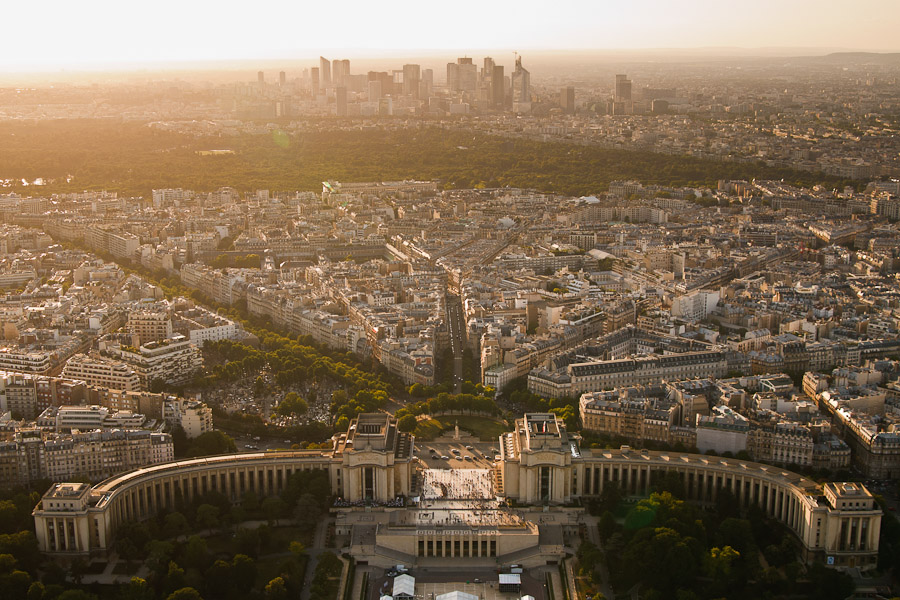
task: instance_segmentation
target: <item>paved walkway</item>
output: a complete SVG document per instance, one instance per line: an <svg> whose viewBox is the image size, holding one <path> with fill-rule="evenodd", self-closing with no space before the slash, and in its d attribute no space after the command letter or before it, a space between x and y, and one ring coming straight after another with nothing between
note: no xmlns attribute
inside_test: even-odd
<svg viewBox="0 0 900 600"><path fill-rule="evenodd" d="M569 589L569 596L570 600L578 600L577 586L573 566L573 559L564 559L563 564L567 580L567 584Z"/></svg>
<svg viewBox="0 0 900 600"><path fill-rule="evenodd" d="M350 596L350 600L359 600L362 598L363 588L363 580L367 578L367 584L371 590L372 585L379 573L377 568L369 566L357 566L355 579L353 589ZM368 573L368 578L363 575Z"/></svg>
<svg viewBox="0 0 900 600"><path fill-rule="evenodd" d="M561 579L559 574L558 569L552 569L550 572L551 585L553 589L553 596L554 600L565 600L565 596Z"/></svg>
<svg viewBox="0 0 900 600"><path fill-rule="evenodd" d="M342 600L345 598L347 581L349 576L351 561L339 555L338 557L342 563L341 575L340 575L338 592L336 596L337 600Z"/></svg>
<svg viewBox="0 0 900 600"><path fill-rule="evenodd" d="M81 580L82 584L91 584L96 583L104 585L125 584L129 583L132 577L140 577L146 579L149 574L149 569L145 564L141 564L136 572L132 574L116 574L112 572L120 561L119 556L114 552L108 556L106 565L102 573L96 574L87 574L83 575ZM67 578L68 581L74 581L70 574Z"/></svg>
<svg viewBox="0 0 900 600"><path fill-rule="evenodd" d="M588 540L590 541L603 551L603 545L600 539L598 527L599 518L585 513L583 518L586 528L588 536ZM599 586L601 592L606 598L611 599L615 598L614 591L610 584L610 580L608 568L605 560L599 567L601 579Z"/></svg>
<svg viewBox="0 0 900 600"><path fill-rule="evenodd" d="M131 574L113 574L115 567L122 561L116 552L111 552L106 559L107 563L102 573L92 574L86 574L82 576L82 584L91 584L95 583L105 585L125 584L129 583L132 577L139 577L147 579L150 573L146 564L141 564L136 572ZM192 536L207 537L219 533L219 529L211 529L177 536L174 541L184 543ZM316 541L319 545L319 551L315 553L316 558L324 549L325 533L327 529L327 520L319 523L316 534ZM238 524L235 528L256 528L269 522L264 520L249 520ZM67 575L67 581L75 582L72 576ZM323 532L319 538L320 528ZM100 562L98 559L90 562ZM310 565L314 562L311 558ZM311 557L313 553L309 552Z"/></svg>
<svg viewBox="0 0 900 600"><path fill-rule="evenodd" d="M306 550L309 557L307 565L303 588L300 595L301 600L309 600L310 594L310 587L315 569L318 563L318 558L321 553L326 551L325 544L327 529L330 519L324 518L317 524L312 547Z"/></svg>

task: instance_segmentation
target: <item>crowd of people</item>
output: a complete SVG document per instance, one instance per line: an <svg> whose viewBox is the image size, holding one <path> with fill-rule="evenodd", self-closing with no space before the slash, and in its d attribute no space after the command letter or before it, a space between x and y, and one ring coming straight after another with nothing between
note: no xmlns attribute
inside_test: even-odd
<svg viewBox="0 0 900 600"><path fill-rule="evenodd" d="M337 497L332 505L339 508L348 507L378 506L379 507L396 507L398 508L406 506L406 499L402 496L398 496L393 499L385 502L376 501L369 499L363 499L352 501L348 501L341 497Z"/></svg>
<svg viewBox="0 0 900 600"><path fill-rule="evenodd" d="M498 510L492 503L484 501L480 506L475 506L468 510L453 510L439 509L432 511L420 511L416 516L416 525L440 526L513 526L520 525L524 522L519 515L502 510Z"/></svg>
<svg viewBox="0 0 900 600"><path fill-rule="evenodd" d="M490 471L486 469L425 469L423 473L422 498L429 500L440 499L446 500L471 499L489 499L494 497L492 477Z"/></svg>

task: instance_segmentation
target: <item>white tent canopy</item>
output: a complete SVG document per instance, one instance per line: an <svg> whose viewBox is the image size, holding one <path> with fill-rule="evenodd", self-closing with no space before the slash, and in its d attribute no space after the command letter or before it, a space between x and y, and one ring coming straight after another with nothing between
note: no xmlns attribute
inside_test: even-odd
<svg viewBox="0 0 900 600"><path fill-rule="evenodd" d="M414 598L415 577L407 574L402 574L394 578L393 585L392 596L396 599L403 597Z"/></svg>
<svg viewBox="0 0 900 600"><path fill-rule="evenodd" d="M452 591L447 593L436 596L434 600L478 600L478 597L475 595L459 591Z"/></svg>

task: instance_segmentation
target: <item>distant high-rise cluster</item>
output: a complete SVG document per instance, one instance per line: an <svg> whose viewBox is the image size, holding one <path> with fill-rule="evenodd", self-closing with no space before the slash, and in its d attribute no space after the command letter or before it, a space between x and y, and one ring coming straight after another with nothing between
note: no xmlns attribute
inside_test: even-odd
<svg viewBox="0 0 900 600"><path fill-rule="evenodd" d="M259 71L256 84L243 103L253 105L256 117L278 117L306 114L345 116L382 116L424 114L468 114L472 112L495 112L511 111L518 114L531 114L534 98L530 71L523 67L523 57L516 55L513 70L509 72L491 57L484 57L480 67L471 57L462 57L446 66L446 85L439 81L436 86L434 70L415 63L408 63L397 69L351 74L350 59L330 59L320 55L317 65L303 70L300 77L291 79L285 71L278 72L277 85L266 83L264 71Z"/></svg>

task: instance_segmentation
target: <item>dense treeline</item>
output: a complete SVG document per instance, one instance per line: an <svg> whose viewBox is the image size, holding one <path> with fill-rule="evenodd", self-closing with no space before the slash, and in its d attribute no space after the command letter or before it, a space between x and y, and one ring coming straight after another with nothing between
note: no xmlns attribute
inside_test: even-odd
<svg viewBox="0 0 900 600"><path fill-rule="evenodd" d="M508 400L508 404L515 414L522 414L530 412L550 412L555 414L563 420L568 430L573 431L580 429L578 421L578 402L575 398L567 397L546 399L531 392L527 386L527 377L521 377L512 381L504 390Z"/></svg>
<svg viewBox="0 0 900 600"><path fill-rule="evenodd" d="M310 600L334 600L337 594L342 568L342 563L334 552L326 551L319 555L319 559L310 586Z"/></svg>
<svg viewBox="0 0 900 600"><path fill-rule="evenodd" d="M242 343L226 340L205 343L204 350L215 358L217 363L208 374L195 382L198 387L205 387L228 381L234 381L259 372L260 368L267 367L275 374L275 382L280 386L286 387L325 377L348 388L353 395L363 390L371 392L386 392L391 386L378 375L362 370L356 365L323 354L314 347L281 335L270 333L262 337L262 349L257 349Z"/></svg>
<svg viewBox="0 0 900 600"><path fill-rule="evenodd" d="M614 150L566 143L508 139L467 132L446 130L426 125L420 129L310 132L292 136L274 135L244 135L233 138L209 137L198 138L154 130L140 124L74 120L0 124L0 177L31 180L38 177L57 180L44 190L53 192L104 189L148 197L152 188L171 187L211 190L227 185L243 190L318 190L323 180L372 181L399 179L439 179L454 188L514 186L579 195L603 192L611 180L635 179L648 184L683 185L714 185L718 179L781 179L809 186L818 183L832 187L858 183L820 174L754 164L716 161L638 151ZM232 155L200 156L196 151L214 148L235 150Z"/></svg>
<svg viewBox="0 0 900 600"><path fill-rule="evenodd" d="M330 489L327 473L323 471L294 472L281 494L260 498L252 490L245 493L239 504L233 504L222 494L214 491L198 496L189 501L177 497L175 510L162 513L149 521L124 523L116 533L115 548L121 558L146 564L151 572L142 586L145 600L163 599L186 587L198 590L204 598L238 599L270 597L269 588L283 588L288 597L298 597L302 586L307 559L302 544L290 540L297 534L281 535L273 526L288 517L302 530L311 531L328 508ZM286 556L289 550L290 556L276 560L276 577L267 582L258 577L257 561L268 555ZM249 519L265 520L269 523L258 527L245 528L238 526ZM218 533L225 545L214 536L208 539L200 535Z"/></svg>
<svg viewBox="0 0 900 600"><path fill-rule="evenodd" d="M361 412L374 412L384 407L388 401L391 384L378 373L370 373L353 364L322 354L318 349L293 339L266 331L261 338L261 350L242 343L225 340L207 343L203 348L215 363L208 374L196 380L195 385L201 388L246 378L265 367L273 373L275 384L286 389L306 382L315 383L324 378L343 387L332 394L330 407L337 431L344 430L349 424L349 420ZM223 420L216 414L217 424L233 431L265 435L268 428L261 419L234 418ZM298 439L313 441L329 436L331 431L323 424L312 423L277 433L287 433Z"/></svg>
<svg viewBox="0 0 900 600"><path fill-rule="evenodd" d="M427 400L409 403L404 407L396 411L395 416L401 418L406 415L437 415L449 413L460 413L464 414L475 413L490 415L496 415L499 411L492 398L488 396L464 393L454 395L442 391L436 396Z"/></svg>
<svg viewBox="0 0 900 600"><path fill-rule="evenodd" d="M642 598L712 599L716 598L753 599L789 594L795 597L839 600L851 595L854 586L851 578L817 563L807 568L799 561L799 547L795 536L783 525L768 518L758 507L752 506L742 513L734 496L726 489L718 489L714 509L705 510L682 500L684 489L681 477L673 473L658 480L655 492L629 509L621 503L621 491L610 485L593 508L603 512L599 522L599 533L603 546L603 553L587 542L578 551L581 569L596 582L598 565L605 559L614 589L625 590L640 584Z"/></svg>

